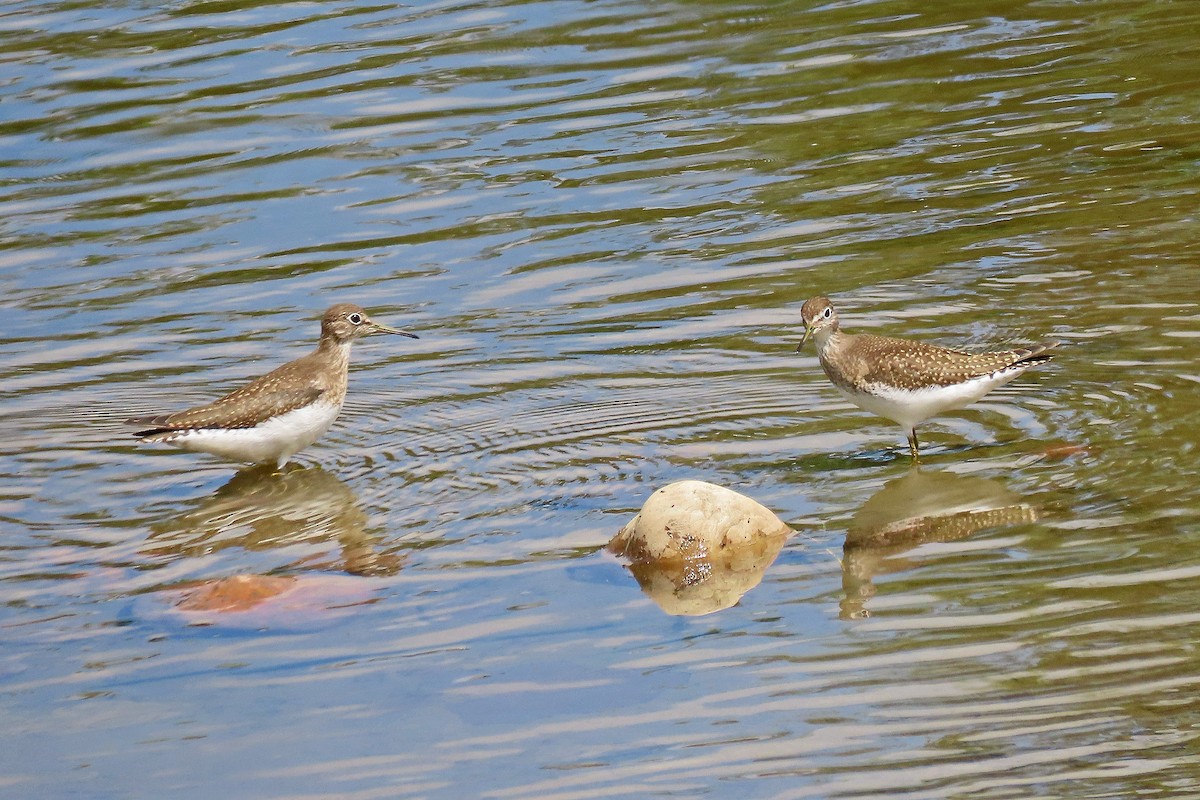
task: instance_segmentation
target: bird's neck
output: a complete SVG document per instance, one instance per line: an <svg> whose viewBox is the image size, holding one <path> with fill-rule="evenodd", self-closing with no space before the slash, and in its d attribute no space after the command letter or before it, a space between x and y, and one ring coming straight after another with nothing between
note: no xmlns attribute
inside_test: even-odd
<svg viewBox="0 0 1200 800"><path fill-rule="evenodd" d="M322 337L313 355L325 362L332 364L344 372L348 368L351 349L351 341L338 339L331 337Z"/></svg>
<svg viewBox="0 0 1200 800"><path fill-rule="evenodd" d="M836 351L847 342L849 335L842 332L838 329L834 328L827 328L819 330L814 334L814 338L818 354L824 357Z"/></svg>

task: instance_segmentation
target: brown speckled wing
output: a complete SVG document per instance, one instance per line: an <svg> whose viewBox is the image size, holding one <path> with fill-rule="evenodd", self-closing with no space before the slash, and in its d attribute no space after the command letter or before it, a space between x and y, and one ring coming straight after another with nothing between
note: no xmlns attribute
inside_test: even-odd
<svg viewBox="0 0 1200 800"><path fill-rule="evenodd" d="M131 418L127 423L145 427L133 434L139 438L175 431L217 428L250 428L267 419L305 406L324 396L332 403L340 403L344 396L344 383L331 385L327 375L319 372L320 362L310 356L286 364L210 404L167 414L153 415Z"/></svg>
<svg viewBox="0 0 1200 800"><path fill-rule="evenodd" d="M911 390L931 386L949 386L1019 365L1029 366L1050 360L1046 352L1058 344L1049 342L1027 348L975 354L925 343L865 334L855 336L840 355L855 365L846 371L855 387L882 383L902 389Z"/></svg>
<svg viewBox="0 0 1200 800"><path fill-rule="evenodd" d="M250 428L272 417L303 407L317 400L324 392L314 387L308 387L303 389L285 389L261 392L251 397L245 396L239 397L236 392L210 404L173 413L132 418L127 422L137 425L145 425L145 429L136 431L133 435L140 438L168 432L217 428Z"/></svg>

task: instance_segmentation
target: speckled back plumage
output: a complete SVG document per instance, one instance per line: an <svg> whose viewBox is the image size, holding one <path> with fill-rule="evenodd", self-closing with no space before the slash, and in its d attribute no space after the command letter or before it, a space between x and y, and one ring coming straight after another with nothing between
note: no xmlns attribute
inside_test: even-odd
<svg viewBox="0 0 1200 800"><path fill-rule="evenodd" d="M868 391L867 387L881 384L903 390L911 391L936 386L950 386L1017 367L1022 369L1051 360L1047 352L1058 344L1054 341L1025 348L976 354L926 343L869 334L851 334L835 331L817 354L829 379L843 388L858 391Z"/></svg>
<svg viewBox="0 0 1200 800"><path fill-rule="evenodd" d="M341 407L346 393L350 347L346 344L326 344L324 340L314 352L280 367L209 404L173 413L133 418L130 422L147 428L134 432L135 437L168 437L173 432L211 428L237 429L254 427L265 420L311 404L319 400Z"/></svg>

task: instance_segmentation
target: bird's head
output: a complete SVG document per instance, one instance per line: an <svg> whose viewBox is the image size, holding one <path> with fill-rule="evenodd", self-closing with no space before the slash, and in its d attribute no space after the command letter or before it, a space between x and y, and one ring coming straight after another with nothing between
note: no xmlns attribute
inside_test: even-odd
<svg viewBox="0 0 1200 800"><path fill-rule="evenodd" d="M805 329L804 337L801 343L797 348L797 353L801 350L810 338L816 337L819 342L827 335L838 330L839 326L837 313L829 299L823 296L818 296L810 299L804 303L800 312Z"/></svg>
<svg viewBox="0 0 1200 800"><path fill-rule="evenodd" d="M330 307L322 317L322 337L331 337L337 341L347 343L364 336L381 333L396 334L416 339L420 337L409 332L373 321L362 307L349 303L340 303Z"/></svg>

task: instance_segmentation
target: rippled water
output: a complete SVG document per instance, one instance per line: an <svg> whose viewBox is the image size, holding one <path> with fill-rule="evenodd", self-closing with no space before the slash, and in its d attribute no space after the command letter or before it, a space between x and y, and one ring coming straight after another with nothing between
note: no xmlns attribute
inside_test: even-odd
<svg viewBox="0 0 1200 800"><path fill-rule="evenodd" d="M1194 41L1200 6L1182 2L466 3L318 2L8 3L0 12L0 301L5 309L0 400L0 793L22 796L490 797L1177 797L1198 793L1200 580L1197 470L1200 309L1194 266L1200 179ZM356 301L422 339L371 339L356 345L350 401L338 425L284 474L241 473L210 458L133 443L125 416L200 402L312 347L320 311L336 299ZM900 429L841 402L809 351L797 357L800 303L818 292L836 297L846 327L979 347L1059 338L1061 356L974 407L923 427L927 459L912 473ZM732 487L771 507L798 531L735 606L700 616L670 615L603 546L655 488L692 476Z"/></svg>

